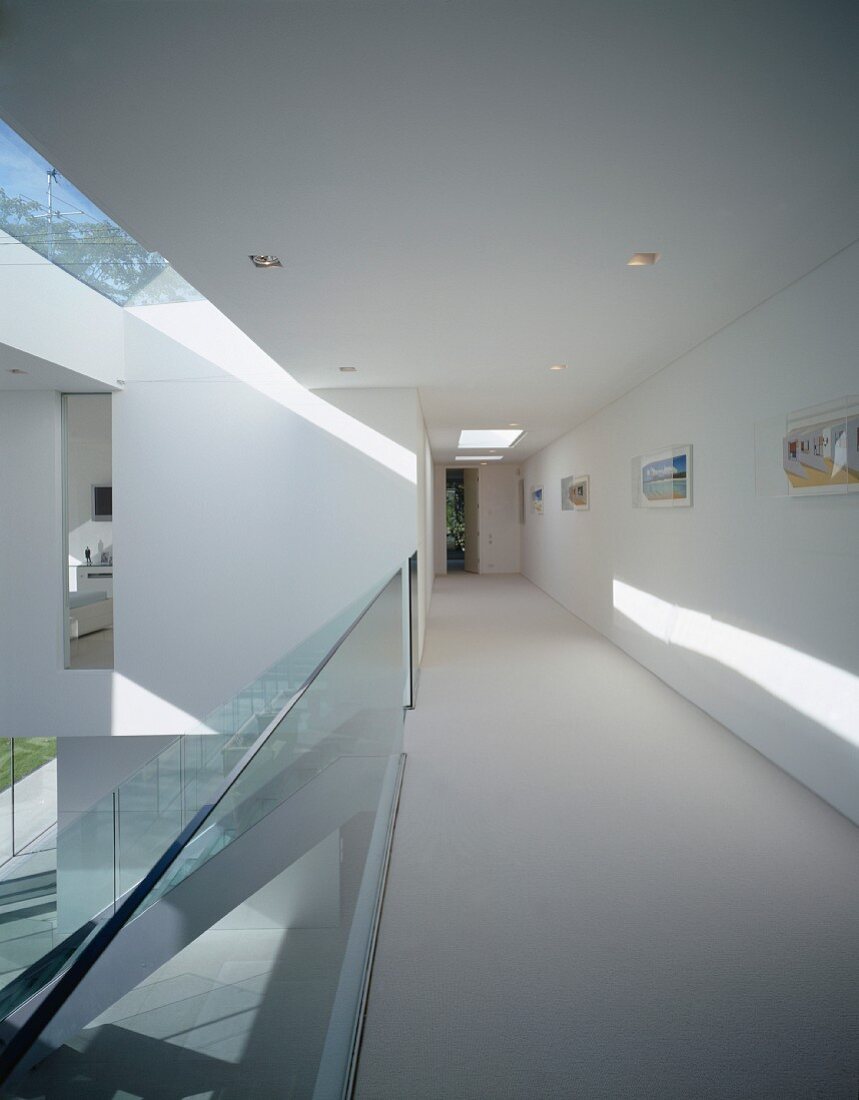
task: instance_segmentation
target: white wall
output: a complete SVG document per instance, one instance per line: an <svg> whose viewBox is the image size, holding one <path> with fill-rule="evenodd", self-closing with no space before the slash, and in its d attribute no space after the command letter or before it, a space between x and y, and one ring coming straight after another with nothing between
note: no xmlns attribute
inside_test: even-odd
<svg viewBox="0 0 859 1100"><path fill-rule="evenodd" d="M202 717L407 558L417 545L417 485L140 321L131 315L126 322L126 389L114 398L114 536L118 567L115 585L115 668L120 677L114 701L113 733L183 732L193 717ZM416 430L413 403L409 428Z"/></svg>
<svg viewBox="0 0 859 1100"><path fill-rule="evenodd" d="M352 446L338 437L348 418L318 427L319 408L285 375L284 387L306 416L267 396L128 313L121 315L125 333L115 373L128 378L128 387L114 397L112 482L116 493L112 533L117 561L115 593L115 671L63 669L63 579L66 536L62 526L61 397L56 391L0 392L0 569L6 580L0 593L0 719L17 736L52 735L70 739L63 753L62 811L78 811L151 755L158 740L184 732L299 641L396 568L414 550L418 539L418 489L402 448L394 449L365 429L351 431ZM397 391L413 454L426 455L415 391ZM112 734L138 735L108 756L88 739ZM112 479L86 473L87 510L90 482ZM68 337L85 341L85 329Z"/></svg>
<svg viewBox="0 0 859 1100"><path fill-rule="evenodd" d="M0 342L104 383L114 385L121 376L124 313L120 307L78 281L56 266L0 231Z"/></svg>
<svg viewBox="0 0 859 1100"><path fill-rule="evenodd" d="M65 534L62 524L61 460L61 397L53 391L33 391L18 393L0 392L0 577L0 724L13 736L56 736L110 732L112 674L106 670L64 670L63 665L63 573L65 566Z"/></svg>
<svg viewBox="0 0 859 1100"><path fill-rule="evenodd" d="M86 546L90 546L93 562L99 562L99 550L112 550L112 521L93 521L92 516L92 485L112 485L111 398L109 394L75 395L67 397L66 438L67 442L68 514L68 550L70 567L84 563ZM76 569L70 568L70 590L76 589Z"/></svg>
<svg viewBox="0 0 859 1100"><path fill-rule="evenodd" d="M755 423L859 390L856 349L859 344L859 247L853 247L757 308L534 457L525 468L525 485L544 484L544 515L527 510L523 539L523 572L550 595L606 635L668 683L853 819L859 821L859 708L855 706L859 657L856 635L859 604L859 495L798 500L755 495ZM739 665L745 674L679 644L659 641L613 608L613 583L616 579L678 607L698 611L749 635L729 635L724 659ZM689 509L643 510L631 507L631 457L677 443L693 444L694 505ZM769 683L784 665L786 651L773 650L754 638L769 639L824 662L782 688L795 698L792 706L748 677L755 675ZM828 666L847 671L842 685L854 707L836 735L816 678ZM591 511L561 512L559 479L573 473L590 475ZM773 664L762 677L761 659ZM850 722L855 743L842 730Z"/></svg>
<svg viewBox="0 0 859 1100"><path fill-rule="evenodd" d="M82 477L87 499L72 488L72 518L84 548L110 527L118 564L115 588L115 671L63 669L63 578L66 538L62 523L61 399L57 390L0 391L0 569L6 579L0 593L0 721L17 736L54 735L69 739L62 753L61 811L82 809L152 754L161 739L184 732L302 639L399 566L426 535L426 456L426 436L415 390L388 391L383 401L371 400L381 436L348 417L326 416L326 406L305 392L206 303L159 312L159 323L191 330L212 348L214 362L108 302L58 269L39 261L21 274L0 265L0 341L27 354L29 365L46 368L41 384L71 376L75 390L123 377L129 384L113 400L113 449L101 447ZM90 484L111 480L115 491L113 524L88 530ZM137 735L106 753L90 740L112 734Z"/></svg>
<svg viewBox="0 0 859 1100"><path fill-rule="evenodd" d="M414 453L416 457L417 492L416 503L415 549L418 553L418 623L419 653L422 653L433 578L431 555L433 518L432 513L432 465L425 423L417 389L411 388L361 387L320 388L313 392L326 401Z"/></svg>
<svg viewBox="0 0 859 1100"><path fill-rule="evenodd" d="M66 736L101 734L110 732L113 680L109 670L65 670L63 666L63 590L67 543L62 516L61 398L56 389L27 389L23 387L52 385L73 390L103 390L122 377L124 311L29 249L0 232L0 360L27 369L28 376L15 380L16 390L0 389L0 571L4 579L0 587L0 723L15 736Z"/></svg>
<svg viewBox="0 0 859 1100"><path fill-rule="evenodd" d="M433 467L430 447L422 412L419 405L419 424L417 482L418 508L418 579L418 661L422 657L425 641L427 621L431 599L434 576L433 547Z"/></svg>
<svg viewBox="0 0 859 1100"><path fill-rule="evenodd" d="M390 439L416 453L419 436L423 426L417 389L402 387L375 387L361 388L356 386L317 389L312 392L331 404L366 424Z"/></svg>
<svg viewBox="0 0 859 1100"><path fill-rule="evenodd" d="M520 569L520 540L521 531L518 519L518 489L519 467L503 464L489 464L479 469L479 549L480 573L517 573Z"/></svg>
<svg viewBox="0 0 859 1100"><path fill-rule="evenodd" d="M422 654L433 579L432 536L434 521L432 505L432 461L423 414L417 390L413 388L359 387L339 387L314 390L315 394L413 452L417 461L416 537L415 548L418 552L418 614L419 650Z"/></svg>
<svg viewBox="0 0 859 1100"><path fill-rule="evenodd" d="M442 465L435 465L433 473L433 494L432 505L434 518L433 529L433 551L435 575L447 575L447 537L446 496L446 467Z"/></svg>
<svg viewBox="0 0 859 1100"><path fill-rule="evenodd" d="M62 816L90 807L103 792L111 788L157 752L166 739L155 737L104 739L112 728L115 675L109 670L66 670L63 666L63 581L64 535L62 524L61 397L53 391L32 391L21 393L0 393L0 511L0 574L4 579L0 587L0 723L9 736L58 736L58 805Z"/></svg>

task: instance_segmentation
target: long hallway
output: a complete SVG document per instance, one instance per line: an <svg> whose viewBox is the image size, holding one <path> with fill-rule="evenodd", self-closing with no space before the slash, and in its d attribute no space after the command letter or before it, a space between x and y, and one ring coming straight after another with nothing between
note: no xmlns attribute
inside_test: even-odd
<svg viewBox="0 0 859 1100"><path fill-rule="evenodd" d="M855 1100L859 1078L859 849L857 828L520 576L463 575L436 578L416 711L406 721L407 765L375 964L358 1079L358 1100L492 1100L510 1097L663 1100Z"/></svg>

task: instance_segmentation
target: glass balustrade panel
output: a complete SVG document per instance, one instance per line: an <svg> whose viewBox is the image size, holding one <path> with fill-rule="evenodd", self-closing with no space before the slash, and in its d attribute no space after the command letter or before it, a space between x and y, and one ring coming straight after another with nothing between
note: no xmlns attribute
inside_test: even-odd
<svg viewBox="0 0 859 1100"><path fill-rule="evenodd" d="M12 780L13 771L12 756L12 738L0 738L0 861L5 861L11 858L13 851L13 803Z"/></svg>
<svg viewBox="0 0 859 1100"><path fill-rule="evenodd" d="M325 773L328 781L323 805L332 822L328 837L343 849L345 829L353 852L350 889L357 888L369 835L402 744L404 665L401 573L394 578L357 600L207 718L196 731L173 742L95 806L41 835L26 856L42 890L40 912L27 913L28 924L0 931L0 1013L4 1014L71 964L121 897L139 881L200 808L210 806L249 749L264 738L249 764L237 771L230 787L138 910L145 908L269 814ZM22 757L20 773L9 753L8 774L24 781L35 772ZM315 888L306 876L302 881L312 893Z"/></svg>
<svg viewBox="0 0 859 1100"><path fill-rule="evenodd" d="M32 738L13 738L12 743L12 755L14 794L14 851L19 853L53 826L57 819L57 805L56 738L36 737Z"/></svg>
<svg viewBox="0 0 859 1100"><path fill-rule="evenodd" d="M383 770L367 769L367 759L387 760L400 753L402 742L404 666L402 600L402 574L398 573L387 585L310 686L280 722L186 846L176 862L141 907L151 904L322 773L334 769L349 793L370 774L368 806L374 806L373 790L379 787ZM337 782L332 782L331 790L339 790Z"/></svg>

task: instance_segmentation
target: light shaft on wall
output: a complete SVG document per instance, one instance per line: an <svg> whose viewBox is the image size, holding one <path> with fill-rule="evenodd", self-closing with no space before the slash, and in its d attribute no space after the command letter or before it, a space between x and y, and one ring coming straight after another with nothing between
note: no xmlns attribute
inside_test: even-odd
<svg viewBox="0 0 859 1100"><path fill-rule="evenodd" d="M616 610L654 637L669 645L676 645L712 659L738 673L775 697L852 744L859 746L859 676L778 642L720 621L706 614L672 604L615 578L613 582L613 604Z"/></svg>

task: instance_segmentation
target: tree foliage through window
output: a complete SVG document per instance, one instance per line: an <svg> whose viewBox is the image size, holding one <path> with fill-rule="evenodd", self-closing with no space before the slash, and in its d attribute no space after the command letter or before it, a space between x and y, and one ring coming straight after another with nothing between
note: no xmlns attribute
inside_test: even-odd
<svg viewBox="0 0 859 1100"><path fill-rule="evenodd" d="M160 254L148 252L111 219L93 220L87 215L74 217L61 211L48 213L47 208L35 200L10 195L0 186L0 229L119 305L143 305L166 301L188 301L200 299L200 295L174 271Z"/></svg>
<svg viewBox="0 0 859 1100"><path fill-rule="evenodd" d="M465 544L464 487L462 481L447 484L446 497L446 507L448 542L448 546L464 552Z"/></svg>

